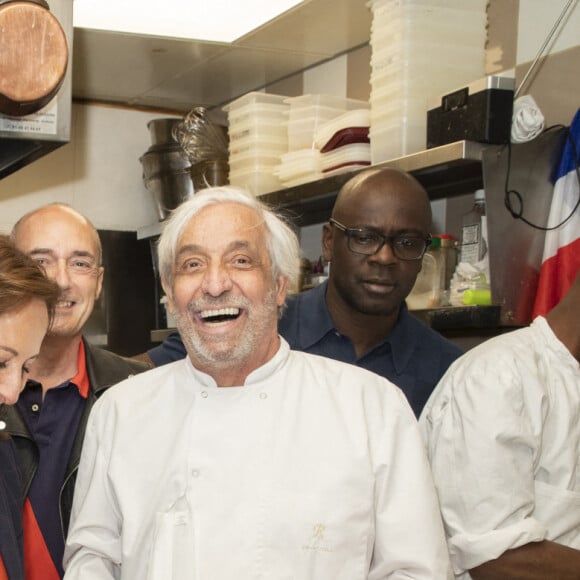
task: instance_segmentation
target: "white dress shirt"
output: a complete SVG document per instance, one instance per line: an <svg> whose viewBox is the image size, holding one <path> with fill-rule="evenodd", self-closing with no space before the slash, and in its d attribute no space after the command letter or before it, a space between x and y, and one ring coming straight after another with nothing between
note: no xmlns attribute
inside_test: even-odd
<svg viewBox="0 0 580 580"><path fill-rule="evenodd" d="M554 334L544 318L539 317L529 326L489 340L468 352L452 365L431 396L420 418L420 425L427 444L447 535L452 563L458 578L471 578L467 570L498 557L507 550L545 538L580 550L580 365Z"/></svg>
<svg viewBox="0 0 580 580"><path fill-rule="evenodd" d="M314 580L445 579L449 564L439 510L427 458L416 421L402 392L385 379L357 367L290 350L284 340L274 358L251 374L243 387L218 388L211 377L194 369L187 359L146 372L110 389L96 404L89 421L78 478L65 557L66 580L103 580L112 578L130 580Z"/></svg>

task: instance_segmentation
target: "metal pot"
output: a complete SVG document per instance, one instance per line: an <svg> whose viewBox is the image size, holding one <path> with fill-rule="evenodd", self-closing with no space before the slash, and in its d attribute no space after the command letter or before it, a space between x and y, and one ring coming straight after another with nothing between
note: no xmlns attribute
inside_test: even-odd
<svg viewBox="0 0 580 580"><path fill-rule="evenodd" d="M156 207L159 221L162 221L168 217L171 211L178 207L182 202L194 195L193 183L188 169L180 172L164 173L160 173L150 178L144 180L146 188L152 193Z"/></svg>
<svg viewBox="0 0 580 580"><path fill-rule="evenodd" d="M227 160L221 159L217 159L199 162L192 165L190 171L195 192L208 187L224 185L229 184L229 166Z"/></svg>
<svg viewBox="0 0 580 580"><path fill-rule="evenodd" d="M173 131L176 126L180 124L182 120L179 118L159 118L150 120L147 124L150 134L151 142L153 146L173 144L178 143L173 136Z"/></svg>

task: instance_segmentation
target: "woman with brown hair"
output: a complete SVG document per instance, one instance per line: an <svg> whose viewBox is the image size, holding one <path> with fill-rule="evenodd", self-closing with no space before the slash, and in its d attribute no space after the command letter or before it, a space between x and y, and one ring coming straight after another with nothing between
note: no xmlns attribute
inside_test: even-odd
<svg viewBox="0 0 580 580"><path fill-rule="evenodd" d="M40 267L30 258L15 248L7 236L0 236L0 404L14 404L25 384L29 366L35 359L48 328L59 294L58 286L47 279ZM6 425L0 420L0 580L24 580L22 548L22 496L20 486L20 478L11 439L3 431Z"/></svg>

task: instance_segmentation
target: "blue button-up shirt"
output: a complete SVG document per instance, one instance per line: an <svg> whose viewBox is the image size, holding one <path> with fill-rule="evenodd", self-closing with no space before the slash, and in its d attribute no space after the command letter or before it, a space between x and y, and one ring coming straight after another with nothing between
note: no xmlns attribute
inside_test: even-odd
<svg viewBox="0 0 580 580"><path fill-rule="evenodd" d="M406 306L402 307L397 323L389 334L377 345L358 358L351 339L337 331L327 307L325 298L327 282L309 291L291 296L286 310L279 324L279 331L294 349L331 358L356 365L376 373L388 379L402 389L415 413L418 417L432 391L451 363L462 354L462 350L410 314Z"/></svg>

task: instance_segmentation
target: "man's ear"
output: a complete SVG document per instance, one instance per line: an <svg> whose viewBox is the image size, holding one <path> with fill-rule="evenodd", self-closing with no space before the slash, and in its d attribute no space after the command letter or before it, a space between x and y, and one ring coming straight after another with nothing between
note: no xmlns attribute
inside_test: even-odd
<svg viewBox="0 0 580 580"><path fill-rule="evenodd" d="M279 275L276 280L276 303L278 307L283 306L285 302L287 294L288 288L288 280L285 276Z"/></svg>
<svg viewBox="0 0 580 580"><path fill-rule="evenodd" d="M328 223L323 224L322 239L322 243L323 257L326 262L332 262L333 247L334 237L333 239L334 228Z"/></svg>
<svg viewBox="0 0 580 580"><path fill-rule="evenodd" d="M167 308L169 313L173 314L175 310L174 309L175 306L173 298L173 292L171 286L167 282L167 281L162 278L161 281L162 288L167 299Z"/></svg>
<svg viewBox="0 0 580 580"><path fill-rule="evenodd" d="M104 277L104 268L103 266L99 266L97 272L97 283L95 299L98 300L101 294Z"/></svg>

